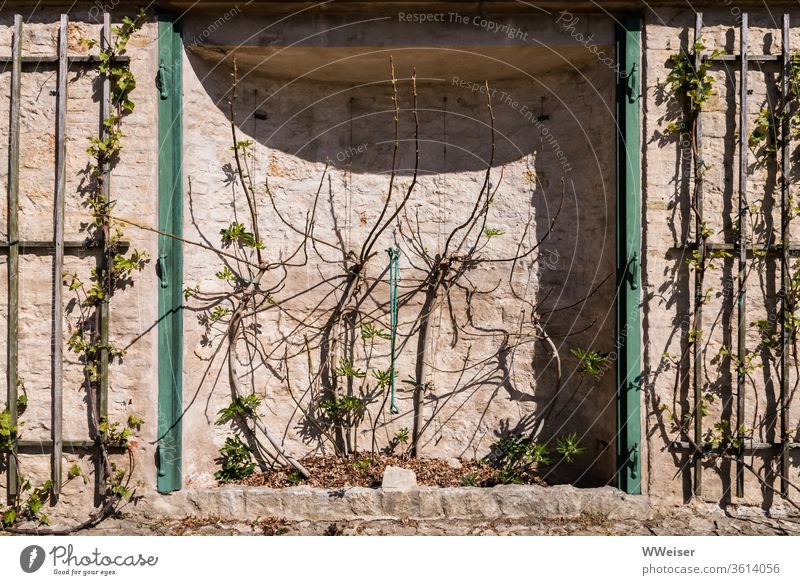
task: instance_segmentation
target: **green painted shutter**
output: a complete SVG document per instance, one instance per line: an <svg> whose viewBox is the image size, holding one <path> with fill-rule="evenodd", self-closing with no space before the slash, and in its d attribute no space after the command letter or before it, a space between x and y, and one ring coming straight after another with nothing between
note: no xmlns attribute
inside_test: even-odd
<svg viewBox="0 0 800 585"><path fill-rule="evenodd" d="M182 246L178 239L160 235L156 270L159 282L158 309L158 376L159 382L158 407L157 488L160 493L180 490L182 482L182 357L183 351L182 302ZM158 24L159 40L159 62L157 89L159 95L158 120L159 142L159 183L158 222L160 231L178 236L182 234L182 68L182 44L179 27L171 16L160 15Z"/></svg>
<svg viewBox="0 0 800 585"><path fill-rule="evenodd" d="M641 339L640 290L641 240L640 151L640 70L641 20L637 18L621 19L616 28L617 77L616 92L617 140L617 194L616 198L617 218L617 341L617 483L619 488L630 494L641 494L641 428L640 415L641 393Z"/></svg>

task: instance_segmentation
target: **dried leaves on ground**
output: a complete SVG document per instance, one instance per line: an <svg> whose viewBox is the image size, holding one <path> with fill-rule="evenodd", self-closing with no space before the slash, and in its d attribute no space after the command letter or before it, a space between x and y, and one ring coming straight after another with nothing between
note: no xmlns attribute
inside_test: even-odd
<svg viewBox="0 0 800 585"><path fill-rule="evenodd" d="M497 470L486 464L473 461L433 459L422 458L416 459L395 456L362 454L343 459L334 455L312 456L303 459L302 464L310 472L310 478L305 480L292 468L280 468L264 473L257 473L237 483L241 485L280 488L296 485L306 485L323 488L364 487L380 487L384 470L388 466L396 466L415 471L418 485L446 487L465 486L490 487L498 483L496 476ZM535 472L526 477L528 483L543 484Z"/></svg>

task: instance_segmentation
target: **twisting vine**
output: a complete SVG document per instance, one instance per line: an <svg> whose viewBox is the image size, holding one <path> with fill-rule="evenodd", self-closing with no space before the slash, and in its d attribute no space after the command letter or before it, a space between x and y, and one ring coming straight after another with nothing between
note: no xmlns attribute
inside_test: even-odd
<svg viewBox="0 0 800 585"><path fill-rule="evenodd" d="M702 306L708 301L708 294L703 294L706 271L716 267L714 259L732 257L729 252L722 250L709 251L708 240L714 233L706 222L699 203L705 174L708 168L698 144L699 119L703 108L716 92L714 88L715 79L709 72L721 52L715 51L704 57L705 44L699 39L686 51L670 56L672 67L666 79L672 97L679 105L679 119L670 121L665 129L672 134L688 134L691 162L693 169L691 192L691 208L695 218L695 229L698 245L684 262L694 272L696 293L692 313L692 323L687 332L687 345L679 361L683 361L703 340L701 316ZM704 395L700 403L700 412L693 411L680 419L687 426L698 416L703 417L706 401L711 398ZM664 358L671 359L666 353Z"/></svg>
<svg viewBox="0 0 800 585"><path fill-rule="evenodd" d="M248 435L249 447L237 438L230 437L219 454L223 470L216 479L232 479L231 474L249 468L250 453L254 451L262 461L275 458L257 436L256 429L266 438L271 450L293 467L304 478L310 477L308 471L292 455L261 419L256 410L261 400L252 391L245 396L237 366L238 358L237 349L240 341L248 342L250 333L244 321L247 311L257 309L261 304L274 305L273 294L282 289L286 279L288 266L303 266L307 258L307 238L313 225L315 210L307 216L303 241L286 260L269 262L264 259L264 243L260 236L256 186L253 178L252 141L239 140L235 120L235 111L238 86L238 73L235 54L233 60L233 83L229 98L231 135L236 174L249 210L250 228L239 222L234 222L220 232L223 247L235 250L237 260L249 270L247 277L235 273L226 265L215 275L234 289L227 296L233 306L229 309L216 305L210 317L213 321L227 322L224 336L228 343L227 354L228 374L232 401L229 407L220 411L217 424L223 424L231 420L238 420L240 428ZM278 275L275 283L263 282L274 275Z"/></svg>

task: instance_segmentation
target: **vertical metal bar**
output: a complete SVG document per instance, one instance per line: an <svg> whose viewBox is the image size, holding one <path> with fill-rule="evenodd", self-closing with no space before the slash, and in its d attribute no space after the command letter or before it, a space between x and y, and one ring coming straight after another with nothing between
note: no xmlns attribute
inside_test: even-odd
<svg viewBox="0 0 800 585"><path fill-rule="evenodd" d="M19 156L21 77L21 39L23 24L21 15L15 15L12 47L11 98L9 134L8 175L7 199L8 203L7 234L9 244L7 270L8 300L7 355L7 407L10 414L12 427L16 427L18 418L17 408L18 392L18 321L19 299L19 231L18 215L19 199ZM14 500L17 492L16 448L7 460L7 494L9 502Z"/></svg>
<svg viewBox="0 0 800 585"><path fill-rule="evenodd" d="M746 304L747 235L746 229L747 223L747 169L748 157L747 138L748 102L747 98L748 52L748 14L743 12L740 30L740 56L739 135L740 139L739 150L738 243L738 282L737 323L738 331L737 354L738 363L737 370L737 400L736 435L743 439L740 432L745 420L745 397L746 381L744 367L746 360L746 329L747 325ZM744 497L744 477L743 454L740 449L737 455L736 478L736 497Z"/></svg>
<svg viewBox="0 0 800 585"><path fill-rule="evenodd" d="M100 341L99 386L99 416L107 419L108 410L109 355L108 351L109 333L109 304L110 294L105 294L98 309ZM100 134L101 140L105 140L108 135L104 121L110 116L110 78L109 74L103 74L102 84ZM99 273L106 283L110 287L109 255L106 248L109 240L109 226L103 224L100 235L102 239L100 247L100 269ZM103 17L103 24L101 42L101 50L109 49L111 31L110 14L106 12ZM110 193L110 165L107 161L102 170L102 195L105 201L109 203Z"/></svg>
<svg viewBox="0 0 800 585"><path fill-rule="evenodd" d="M617 301L616 305L617 381L617 486L627 493L641 494L641 424L640 289L639 282L641 250L640 144L641 129L640 120L640 73L641 19L633 17L621 20L616 29L617 70L616 101L617 128L616 231Z"/></svg>
<svg viewBox="0 0 800 585"><path fill-rule="evenodd" d="M693 346L693 383L694 405L694 441L697 446L701 446L703 441L702 406L702 389L703 385L702 370L702 345L699 339L695 339ZM702 136L701 117L698 112L695 129L695 141L697 156L694 161L695 201L696 212L695 223L695 236L699 246L703 241L701 237L703 208L702 171L702 163L699 159L702 152ZM694 288L694 324L702 325L703 290L702 275L700 270L696 270ZM702 458L695 453L693 493L699 497L702 493ZM694 40L696 45L702 37L703 12L697 12L696 16ZM695 52L696 66L700 64L698 60L703 57ZM706 249L700 251L705 256Z"/></svg>
<svg viewBox="0 0 800 585"><path fill-rule="evenodd" d="M64 207L66 183L66 124L68 61L67 50L68 26L68 15L61 15L58 48L58 73L56 135L56 178L54 212L54 249L53 335L52 400L52 419L51 430L53 443L52 466L52 489L54 494L60 493L62 458L63 379L63 300L62 289L64 246Z"/></svg>
<svg viewBox="0 0 800 585"><path fill-rule="evenodd" d="M788 412L789 380L789 330L787 326L788 314L789 261L790 241L789 182L791 161L790 156L790 98L789 94L790 54L790 14L784 14L782 24L782 60L781 95L785 110L781 118L781 290L781 344L780 365L781 369L779 403L780 413L779 417L781 449L780 454L781 492L784 496L788 496L789 450Z"/></svg>

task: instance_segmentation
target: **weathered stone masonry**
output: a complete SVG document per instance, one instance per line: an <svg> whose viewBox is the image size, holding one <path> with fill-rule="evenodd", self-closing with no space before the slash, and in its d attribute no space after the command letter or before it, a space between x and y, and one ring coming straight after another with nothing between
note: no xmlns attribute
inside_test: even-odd
<svg viewBox="0 0 800 585"><path fill-rule="evenodd" d="M311 203L327 159L331 165L318 220L317 232L329 235L338 227L345 246L357 248L375 220L386 192L393 134L389 55L395 60L402 116L399 183L408 184L412 162L409 76L416 67L420 109L423 173L407 214L420 217L421 235L438 244L474 200L488 156L484 81L492 87L497 131L496 177L504 175L489 222L505 236L491 240L487 256L515 245L530 218L533 236L543 235L558 204L562 176L567 184L565 205L537 263L518 264L512 278L534 304L546 293L559 304L577 307L552 315L548 323L557 339L565 364L565 399L578 384L570 347L614 350L614 276L585 302L584 297L614 271L615 214L614 21L608 15L546 5L549 15L504 3L481 14L431 4L442 20L407 21L402 7L308 12L288 17L288 9L258 3L211 14L196 10L183 16L184 236L218 245L219 230L246 211L240 194L234 205L227 101L234 50L241 80L234 118L242 139L253 140L256 184L268 178L283 212L298 224ZM688 281L682 259L668 249L682 240L689 212L680 181L681 143L663 137L667 105L660 87L666 76L669 56L688 44L694 17L688 10L660 8L644 14L642 58L643 313L643 486L650 496L678 502L687 496L686 461L666 447L671 439L657 405L671 399L674 374L662 361L664 351L678 353L680 320L688 313ZM425 434L425 455L482 457L499 434L527 421L552 398L554 375L546 348L531 343L516 350L509 371L487 369L484 381L446 401ZM154 487L157 408L156 278L151 264L132 287L113 297L111 329L128 354L111 368L111 419L123 420L131 412L146 420L136 444L136 476L150 493ZM158 57L156 23L150 21L127 47L137 80L135 112L125 119L123 155L111 178L118 214L147 226L156 226L158 149L156 126ZM227 380L218 361L205 373L212 351L191 301L184 315L184 483L193 490L213 486L217 450L231 430L214 424L217 411L231 400ZM27 239L52 238L54 75L43 66L23 77L21 225ZM30 399L24 430L27 438L49 437L51 262L47 255L24 254L21 263L20 372ZM574 468L559 470L552 478L587 486L614 483L614 383L612 371L596 384L584 383L549 430L578 431L589 452ZM81 206L80 172L87 162L87 137L97 132L99 114L92 75L69 77L67 234L77 240L86 212ZM729 162L736 139L728 133L734 87L721 81L704 122L707 156L715 160L706 179L709 215L722 223L736 170ZM455 388L468 346L475 362L498 351L499 335L451 344L452 333L445 309L435 316L435 360L429 408L444 401ZM301 435L295 406L288 396L279 360L269 366L259 362L248 380L264 398L264 422L285 436L287 448L301 456L320 447ZM498 288L489 296L475 299L470 310L489 332L515 328L522 305L511 296L499 269L484 269L474 280ZM59 9L47 7L26 22L23 52L30 55L54 53ZM69 361L65 381L65 431L75 439L86 436L80 364ZM205 249L185 246L184 287L218 288L219 257ZM271 259L297 245L297 235L276 220L264 197L261 230ZM708 43L734 51L736 18L726 7L706 12ZM70 11L70 51L81 52L78 38L98 36L97 7L83 5ZM317 258L295 273L281 294L289 297L339 270ZM779 29L764 12L751 12L751 43L776 52ZM261 322L264 345L282 342L294 325L277 311ZM400 388L400 413L380 435L383 443L400 427L411 427L411 397ZM13 12L29 13L19 4L0 13L0 54L9 52ZM153 233L126 227L127 239L155 257L158 244ZM312 315L326 290L293 300L291 311ZM752 71L753 116L767 95L764 74ZM753 414L772 390L762 377L747 400ZM77 506L89 505L82 485L72 483L62 499ZM709 472L707 500L723 500L725 482ZM49 458L27 454L24 465L46 477ZM0 116L9 110L8 73L0 71ZM398 364L401 377L413 371L413 350L401 352ZM92 259L68 257L67 269L87 273ZM307 377L304 354L288 365L292 376ZM401 262L402 277L410 280L420 275L406 254ZM751 183L754 191L770 186L767 174L757 169ZM391 229L375 247L381 251L400 240ZM6 161L8 144L4 123L0 128L0 161ZM400 323L410 323L420 307L411 305L401 310ZM752 503L764 503L759 487L748 484ZM0 299L5 298L5 264L0 258ZM0 302L0 339L5 339L5 302ZM374 290L377 299L389 298L385 281ZM374 366L386 367L386 350L382 348ZM709 315L728 301L714 297ZM7 166L0 163L0 186L5 186ZM370 270L376 277L383 268L381 259ZM468 310L462 295L455 312ZM753 301L754 320L763 308Z"/></svg>

